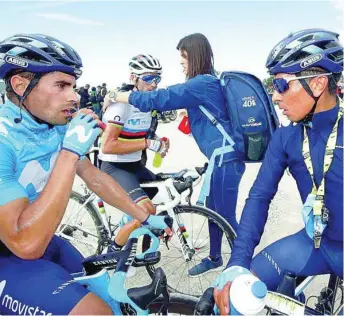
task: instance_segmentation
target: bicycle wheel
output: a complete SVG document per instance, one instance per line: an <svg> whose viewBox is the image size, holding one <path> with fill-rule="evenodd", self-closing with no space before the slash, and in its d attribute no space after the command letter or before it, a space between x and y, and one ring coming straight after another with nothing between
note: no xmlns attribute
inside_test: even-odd
<svg viewBox="0 0 344 316"><path fill-rule="evenodd" d="M55 234L59 235L62 238L67 240L75 247L79 250L84 257L86 257L101 252L101 232L103 225L99 214L95 206L90 202L83 206L85 199L82 195L72 190L70 197L64 216Z"/></svg>
<svg viewBox="0 0 344 316"><path fill-rule="evenodd" d="M183 241L189 245L189 251L190 257L186 259L183 254L181 246L182 241L180 241L176 233L169 242L169 251L165 245L160 245L159 250L161 253L161 260L155 267L162 266L166 274L170 291L189 295L200 296L209 287L216 277L223 269L229 260L235 237L235 233L231 227L223 217L211 210L203 207L184 205L180 205L174 208L174 212L177 220L183 223L188 235ZM210 243L208 225L209 221L217 225L223 233L221 244L221 250L223 262L223 266L217 271L212 270L205 274L191 278L188 274L188 270L197 264L210 254ZM148 272L151 277L154 276L155 266L146 266ZM143 249L148 246L144 238Z"/></svg>
<svg viewBox="0 0 344 316"><path fill-rule="evenodd" d="M170 295L170 302L168 308L169 315L170 313L184 315L194 315L194 310L198 301L198 299L193 296L186 295L177 293L173 293L171 294ZM163 306L164 301L162 297L158 297L154 302L150 304L148 308L149 310L149 314L161 314L161 313Z"/></svg>
<svg viewBox="0 0 344 316"><path fill-rule="evenodd" d="M170 121L175 121L177 118L178 114L176 110L172 110L172 112L171 110L168 117Z"/></svg>
<svg viewBox="0 0 344 316"><path fill-rule="evenodd" d="M331 301L332 309L332 314L341 315L343 315L344 308L343 304L344 304L343 281L343 280L338 277L334 275L331 275L330 278L329 282L329 286L334 285L333 292L332 303Z"/></svg>

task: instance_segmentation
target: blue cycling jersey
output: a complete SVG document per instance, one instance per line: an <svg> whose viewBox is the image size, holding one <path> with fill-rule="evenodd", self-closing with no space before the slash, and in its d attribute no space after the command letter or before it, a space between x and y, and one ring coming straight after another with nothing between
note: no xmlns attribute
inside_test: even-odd
<svg viewBox="0 0 344 316"><path fill-rule="evenodd" d="M51 128L46 124L38 124L24 109L22 112L23 119L19 124L13 121L20 116L19 107L9 101L0 108L0 206L19 198L29 198L31 203L36 199L45 186L56 161L67 126L55 126Z"/></svg>
<svg viewBox="0 0 344 316"><path fill-rule="evenodd" d="M155 109L161 111L185 108L188 109L188 116L192 133L202 153L209 159L215 149L223 146L223 136L218 130L202 112L198 107L201 105L208 109L213 116L216 117L219 122L225 129L229 136L233 138L231 126L220 81L216 76L207 75L198 75L184 83L170 86L166 89L161 89L149 92L134 91L130 94L129 103L140 109L140 111L145 112ZM224 162L237 158L237 154L235 151L225 154L224 158Z"/></svg>
<svg viewBox="0 0 344 316"><path fill-rule="evenodd" d="M288 167L297 184L303 204L312 189L312 183L310 175L306 167L302 154L303 128L302 124L291 125L278 129L269 145L265 158L255 182L251 190L242 215L238 231L238 236L235 242L230 261L228 266L238 265L249 268L254 250L261 238L268 215L269 205L278 188L278 184L286 168ZM329 211L329 222L323 234L326 240L343 241L343 119L341 119L338 128L338 135L332 163L325 177L325 193L324 202ZM310 145L310 151L314 172L314 178L317 188L323 177L323 166L325 150L328 138L336 121L339 108L338 105L330 110L314 114L312 122L312 128L307 128Z"/></svg>
<svg viewBox="0 0 344 316"><path fill-rule="evenodd" d="M36 260L24 260L14 255L0 243L0 274L1 286L0 315L16 315L20 314L31 315L67 315L74 307L89 292L82 285L75 283L70 274L82 270L82 256L73 246L55 235L50 242L43 256ZM0 107L0 205L4 205L19 198L27 198L32 202L38 197L48 181L61 147L62 142L67 126L55 126L51 128L46 124L39 124L26 112L22 110L23 120L19 123L15 123L13 119L21 117L19 108L10 101Z"/></svg>

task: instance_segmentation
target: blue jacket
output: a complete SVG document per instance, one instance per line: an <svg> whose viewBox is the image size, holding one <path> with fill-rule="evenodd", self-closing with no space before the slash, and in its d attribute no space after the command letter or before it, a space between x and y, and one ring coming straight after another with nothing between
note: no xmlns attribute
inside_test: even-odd
<svg viewBox="0 0 344 316"><path fill-rule="evenodd" d="M228 266L238 265L249 268L255 247L257 246L263 233L268 214L269 205L275 194L284 171L288 167L295 180L303 203L312 189L311 177L306 167L302 154L303 132L303 126L291 124L287 127L282 127L276 131L270 143L256 181L250 191L241 219L236 240ZM338 128L337 142L332 163L325 177L325 204L329 211L329 222L322 235L336 241L343 241L343 119L341 119ZM312 121L313 127L307 130L310 144L310 150L314 172L315 183L318 188L323 177L323 166L325 150L328 138L332 130L337 117L339 107L338 105L333 109L315 114Z"/></svg>
<svg viewBox="0 0 344 316"><path fill-rule="evenodd" d="M202 153L209 159L216 148L222 147L223 136L217 129L201 111L198 106L202 105L209 110L225 129L230 136L232 136L232 130L220 82L215 76L207 75L199 75L184 83L171 86L166 89L161 89L149 92L142 92L134 91L130 94L129 103L135 106L143 112L147 112L155 109L161 112L162 111L185 108L188 109L188 116L192 133ZM238 158L236 152L231 152L224 155L224 162Z"/></svg>

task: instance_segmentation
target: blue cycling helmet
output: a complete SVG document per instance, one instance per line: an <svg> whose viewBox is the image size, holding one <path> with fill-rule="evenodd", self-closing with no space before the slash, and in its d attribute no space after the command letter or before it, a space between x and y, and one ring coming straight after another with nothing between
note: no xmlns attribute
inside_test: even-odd
<svg viewBox="0 0 344 316"><path fill-rule="evenodd" d="M343 47L339 41L339 34L322 29L307 29L290 35L279 42L271 51L267 59L266 66L270 74L274 75L278 73L289 73L291 74L298 73L312 67L319 67L331 73L341 73L343 70Z"/></svg>
<svg viewBox="0 0 344 316"><path fill-rule="evenodd" d="M0 79L3 79L8 74L15 70L21 70L38 74L38 73L42 74L57 71L73 75L77 78L80 77L81 73L82 62L80 57L76 51L68 45L55 38L41 34L17 34L6 39L0 43Z"/></svg>

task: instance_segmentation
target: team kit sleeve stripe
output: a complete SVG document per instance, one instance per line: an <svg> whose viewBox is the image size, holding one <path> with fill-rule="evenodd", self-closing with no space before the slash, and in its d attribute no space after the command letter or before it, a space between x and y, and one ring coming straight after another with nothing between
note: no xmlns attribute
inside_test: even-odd
<svg viewBox="0 0 344 316"><path fill-rule="evenodd" d="M121 135L131 137L145 137L147 133L147 131L137 132L134 133L125 131L123 130L121 133Z"/></svg>
<svg viewBox="0 0 344 316"><path fill-rule="evenodd" d="M134 129L128 128L126 125L123 129L123 131L130 133L144 132L148 132L149 128L142 128L144 129L136 128Z"/></svg>
<svg viewBox="0 0 344 316"><path fill-rule="evenodd" d="M129 139L118 137L118 140L124 142L133 142L141 140L143 140L146 138L141 138Z"/></svg>
<svg viewBox="0 0 344 316"><path fill-rule="evenodd" d="M139 198L134 201L134 203L138 204L139 205L144 203L148 201L149 201L149 200L148 196L143 196Z"/></svg>
<svg viewBox="0 0 344 316"><path fill-rule="evenodd" d="M116 121L110 120L109 119L108 124L110 124L122 129L124 125L124 123Z"/></svg>

